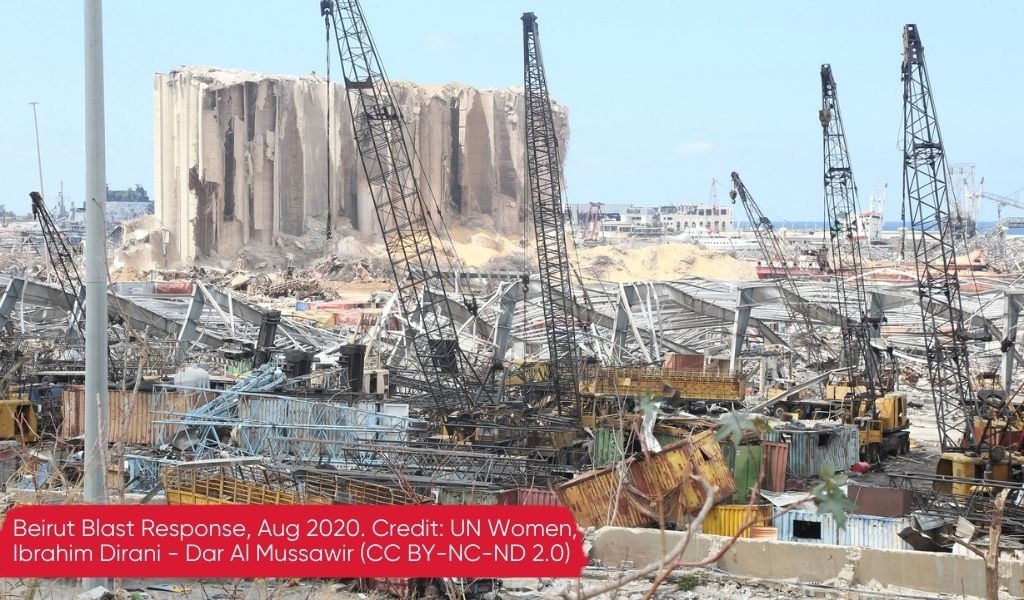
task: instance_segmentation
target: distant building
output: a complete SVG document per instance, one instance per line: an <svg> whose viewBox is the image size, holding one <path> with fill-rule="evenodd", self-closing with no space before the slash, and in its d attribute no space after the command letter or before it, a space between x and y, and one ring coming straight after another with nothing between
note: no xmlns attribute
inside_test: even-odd
<svg viewBox="0 0 1024 600"><path fill-rule="evenodd" d="M671 233L701 232L712 233L722 233L733 229L733 214L731 206L714 205L710 204L679 204L659 207L660 220L666 232Z"/></svg>
<svg viewBox="0 0 1024 600"><path fill-rule="evenodd" d="M589 205L577 205L575 209L577 224L584 231L588 232L588 237L650 237L667 234L684 234L722 233L733 230L733 207L708 204L685 204L645 207L626 204L613 204L593 203Z"/></svg>

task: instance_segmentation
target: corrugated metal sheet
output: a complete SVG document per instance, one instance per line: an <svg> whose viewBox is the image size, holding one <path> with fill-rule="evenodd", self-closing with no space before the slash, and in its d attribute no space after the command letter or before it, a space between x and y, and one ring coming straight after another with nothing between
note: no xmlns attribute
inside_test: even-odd
<svg viewBox="0 0 1024 600"><path fill-rule="evenodd" d="M556 493L552 490L529 488L518 488L502 492L497 499L497 504L502 505L516 505L525 506L530 505L557 506L561 506Z"/></svg>
<svg viewBox="0 0 1024 600"><path fill-rule="evenodd" d="M789 446L788 442L775 442L766 440L761 442L763 454L763 469L764 476L761 486L763 490L780 492L785 490L786 479L788 467Z"/></svg>
<svg viewBox="0 0 1024 600"><path fill-rule="evenodd" d="M753 526L771 524L774 507L770 504L764 504L751 506L747 504L720 504L713 507L702 524L702 531L707 534L727 536L736 536L744 525L755 518L759 519ZM742 532L741 537L751 537L749 528Z"/></svg>
<svg viewBox="0 0 1024 600"><path fill-rule="evenodd" d="M654 519L641 510L637 501L633 500L616 466L612 465L601 469L589 471L557 487L556 492L561 503L570 509L578 523L583 527L602 527L608 525L624 527L645 527L653 523Z"/></svg>
<svg viewBox="0 0 1024 600"><path fill-rule="evenodd" d="M693 480L692 475L698 475L716 487L715 503L727 498L735 492L736 486L721 449L715 437L714 431L708 430L666 447L660 452L652 455L647 459L635 461L629 468L630 477L634 486L649 499L665 498L668 508L666 517L682 522L685 516L696 513L704 503L703 489Z"/></svg>
<svg viewBox="0 0 1024 600"><path fill-rule="evenodd" d="M839 426L834 428L824 429L793 430L775 431L765 434L766 439L773 441L788 441L790 445L787 464L789 472L798 477L810 477L819 475L823 468L835 472L846 470L859 460L859 433L856 426Z"/></svg>
<svg viewBox="0 0 1024 600"><path fill-rule="evenodd" d="M728 443L721 447L727 464L732 472L736 487L736 491L732 497L732 501L741 504L746 504L750 497L750 491L759 480L762 470L762 450L760 446L742 445L738 447Z"/></svg>
<svg viewBox="0 0 1024 600"><path fill-rule="evenodd" d="M623 459L623 448L622 431L610 428L595 428L593 467L598 468Z"/></svg>
<svg viewBox="0 0 1024 600"><path fill-rule="evenodd" d="M906 517L882 517L863 515L848 515L846 527L839 532L839 543L845 545L881 549L908 550L913 548L898 535L900 531L910 526L910 519Z"/></svg>
<svg viewBox="0 0 1024 600"><path fill-rule="evenodd" d="M152 392L138 392L115 390L109 390L109 443L120 442L145 445L152 444L158 439L163 439L154 430L163 425L153 425L152 420L166 418L164 411L183 413L192 408L196 398L196 394L167 393L163 397L166 401L164 406L158 411L154 406ZM83 386L70 386L64 390L63 399L64 418L61 427L61 434L65 439L83 435L85 430L85 394Z"/></svg>
<svg viewBox="0 0 1024 600"><path fill-rule="evenodd" d="M438 503L444 505L494 505L498 503L499 491L469 488L443 488L439 490L438 499Z"/></svg>
<svg viewBox="0 0 1024 600"><path fill-rule="evenodd" d="M810 511L792 510L774 518L772 523L778 530L778 540L787 541L835 545L839 544L839 530L831 514L820 515Z"/></svg>

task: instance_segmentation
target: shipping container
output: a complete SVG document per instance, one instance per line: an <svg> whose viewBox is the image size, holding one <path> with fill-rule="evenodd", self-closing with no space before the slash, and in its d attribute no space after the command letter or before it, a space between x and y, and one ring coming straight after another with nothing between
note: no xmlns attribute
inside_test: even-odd
<svg viewBox="0 0 1024 600"><path fill-rule="evenodd" d="M772 524L778 531L778 540L783 541L835 545L839 543L839 529L831 514L818 514L812 511L800 510L792 510L773 518Z"/></svg>
<svg viewBox="0 0 1024 600"><path fill-rule="evenodd" d="M722 448L727 465L733 474L736 490L731 500L739 504L745 504L749 501L751 489L757 484L762 472L762 448L757 445L741 445L737 447L726 443Z"/></svg>
<svg viewBox="0 0 1024 600"><path fill-rule="evenodd" d="M562 505L568 507L579 525L583 527L603 527L609 525L624 527L645 527L654 523L654 518L640 509L640 500L634 497L617 469L617 464L584 473L556 487L556 493Z"/></svg>
<svg viewBox="0 0 1024 600"><path fill-rule="evenodd" d="M27 399L16 399L0 400L0 440L12 440L24 443L36 442L38 438L38 423L34 405Z"/></svg>
<svg viewBox="0 0 1024 600"><path fill-rule="evenodd" d="M750 528L743 529L743 526L749 523L753 526L771 525L774 507L770 504L757 504L752 506L748 504L720 504L712 507L702 525L702 532L706 534L726 536L750 537Z"/></svg>
<svg viewBox="0 0 1024 600"><path fill-rule="evenodd" d="M697 513L704 504L705 495L701 486L693 479L694 475L703 478L716 488L715 503L731 496L736 491L735 483L713 431L708 430L666 447L647 458L637 460L630 465L629 472L632 484L649 500L648 511L655 511L663 505L666 519L680 523L685 521L685 517Z"/></svg>
<svg viewBox="0 0 1024 600"><path fill-rule="evenodd" d="M156 420L167 419L169 413L182 414L196 408L196 402L210 398L204 394L169 392L159 395L163 406L156 406L156 393L147 391L108 390L109 412L108 442L113 443L120 442L145 445L159 444L173 434L173 426L152 422ZM78 437L85 434L85 394L83 386L70 386L64 390L62 401L63 409L63 419L61 423L61 434L64 439Z"/></svg>
<svg viewBox="0 0 1024 600"><path fill-rule="evenodd" d="M438 492L438 504L447 505L494 505L498 503L499 490L475 488L469 488L450 487L446 488L441 488Z"/></svg>
<svg viewBox="0 0 1024 600"><path fill-rule="evenodd" d="M621 461L624 457L623 432L621 429L609 428L598 428L594 430L594 443L593 466L597 468L605 466L614 462Z"/></svg>
<svg viewBox="0 0 1024 600"><path fill-rule="evenodd" d="M150 295L154 293L155 289L155 283L148 281L125 281L123 282L112 282L110 288L113 293L123 296L128 295Z"/></svg>
<svg viewBox="0 0 1024 600"><path fill-rule="evenodd" d="M852 425L845 425L828 428L816 428L804 430L789 429L773 431L763 435L770 441L790 443L787 462L788 471L795 476L803 478L818 476L823 469L834 473L847 470L850 466L859 461L859 432L857 427Z"/></svg>
<svg viewBox="0 0 1024 600"><path fill-rule="evenodd" d="M848 515L846 525L839 533L839 544L845 545L879 549L898 550L911 550L914 549L898 535L902 530L910 526L910 519L906 517L882 517L852 514Z"/></svg>
<svg viewBox="0 0 1024 600"><path fill-rule="evenodd" d="M191 295L193 292L193 282L186 280L177 280L173 281L155 282L154 289L155 294L166 295Z"/></svg>
<svg viewBox="0 0 1024 600"><path fill-rule="evenodd" d="M763 490L779 492L785 491L788 468L789 444L785 442L776 442L764 440L761 443L763 458L763 465L762 469L764 476L760 485Z"/></svg>

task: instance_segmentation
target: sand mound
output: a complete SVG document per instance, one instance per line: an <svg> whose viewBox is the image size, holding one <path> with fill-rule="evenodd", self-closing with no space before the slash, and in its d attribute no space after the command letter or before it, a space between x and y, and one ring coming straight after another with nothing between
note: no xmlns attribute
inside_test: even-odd
<svg viewBox="0 0 1024 600"><path fill-rule="evenodd" d="M753 261L741 260L722 252L707 249L692 244L673 243L634 247L615 245L605 245L577 250L583 276L616 282L647 280L669 280L688 275L693 275L732 281L756 280L755 265Z"/></svg>

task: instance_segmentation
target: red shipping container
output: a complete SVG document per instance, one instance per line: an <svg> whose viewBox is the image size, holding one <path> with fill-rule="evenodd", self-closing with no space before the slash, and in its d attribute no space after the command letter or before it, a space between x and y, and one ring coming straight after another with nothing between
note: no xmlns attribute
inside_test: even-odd
<svg viewBox="0 0 1024 600"><path fill-rule="evenodd" d="M156 282L154 290L156 294L175 295L190 295L193 291L193 282L185 280L176 280L174 281Z"/></svg>
<svg viewBox="0 0 1024 600"><path fill-rule="evenodd" d="M562 506L558 499L557 494L552 490L525 488L518 488L502 492L497 499L497 504L504 505L537 506L535 505L548 506Z"/></svg>

